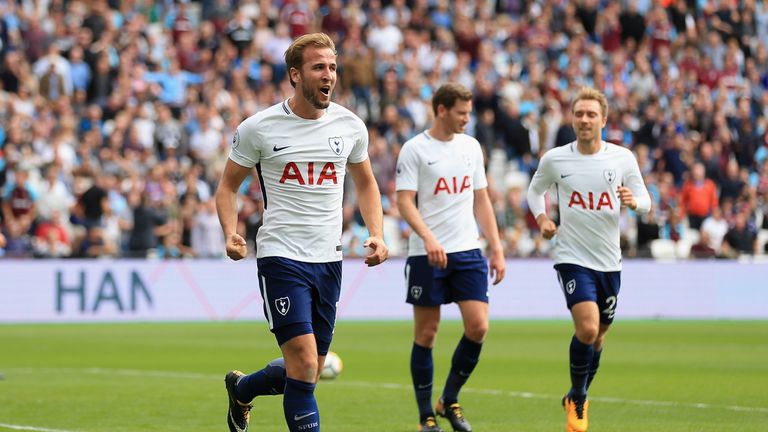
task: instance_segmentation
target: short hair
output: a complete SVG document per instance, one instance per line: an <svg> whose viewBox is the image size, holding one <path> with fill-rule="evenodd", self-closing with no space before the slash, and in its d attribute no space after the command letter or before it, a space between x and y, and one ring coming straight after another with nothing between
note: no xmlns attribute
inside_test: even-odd
<svg viewBox="0 0 768 432"><path fill-rule="evenodd" d="M607 117L608 109L607 99L605 95L600 91L590 87L582 87L576 95L572 102L571 109L572 113L576 103L581 100L594 100L598 102L601 108L602 115L604 118Z"/></svg>
<svg viewBox="0 0 768 432"><path fill-rule="evenodd" d="M433 114L437 115L439 105L442 105L449 110L456 104L457 100L470 101L473 99L473 95L471 91L462 85L457 83L446 83L439 87L432 99Z"/></svg>
<svg viewBox="0 0 768 432"><path fill-rule="evenodd" d="M336 48L332 39L326 33L312 33L303 35L293 41L284 54L289 79L292 86L295 87L295 83L290 77L290 69L294 68L300 71L302 67L304 50L308 47L325 48L331 49L335 56L337 53Z"/></svg>

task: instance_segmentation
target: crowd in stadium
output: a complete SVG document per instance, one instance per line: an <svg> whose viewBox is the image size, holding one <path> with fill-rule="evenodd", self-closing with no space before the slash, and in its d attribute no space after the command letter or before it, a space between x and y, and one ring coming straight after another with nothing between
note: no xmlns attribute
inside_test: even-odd
<svg viewBox="0 0 768 432"><path fill-rule="evenodd" d="M339 69L335 100L364 118L370 130L369 154L384 199L386 239L393 255L404 255L409 227L398 217L394 186L395 165L401 144L431 124L430 94L443 82L456 81L470 88L475 96L469 133L479 139L486 152L491 195L508 258L546 256L552 244L541 239L523 196L543 151L573 141L569 99L584 84L606 93L610 105L604 140L627 146L635 153L654 203L651 213L641 218L626 209L623 218L623 246L626 256L691 257L731 257L766 254L768 218L768 2L753 0L412 0L370 1L348 0L209 0L197 1L99 0L14 0L0 2L0 180L5 257L224 257L224 241L212 196L228 154L234 130L242 120L290 95L283 53L294 37L313 31L327 32L337 43ZM261 222L262 195L255 177L246 182L241 195L240 230L252 240ZM365 234L352 192L345 197L344 247L348 256L361 255Z"/></svg>

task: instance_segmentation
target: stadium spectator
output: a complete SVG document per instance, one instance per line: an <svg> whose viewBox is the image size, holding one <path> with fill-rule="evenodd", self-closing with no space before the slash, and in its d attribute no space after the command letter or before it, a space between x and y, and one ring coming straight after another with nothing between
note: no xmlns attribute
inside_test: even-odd
<svg viewBox="0 0 768 432"><path fill-rule="evenodd" d="M699 229L704 219L711 214L714 208L718 206L717 190L716 186L712 180L705 178L705 169L702 163L694 163L691 173L691 178L684 183L681 192L681 198L680 202L682 213L687 217L690 228L695 229Z"/></svg>

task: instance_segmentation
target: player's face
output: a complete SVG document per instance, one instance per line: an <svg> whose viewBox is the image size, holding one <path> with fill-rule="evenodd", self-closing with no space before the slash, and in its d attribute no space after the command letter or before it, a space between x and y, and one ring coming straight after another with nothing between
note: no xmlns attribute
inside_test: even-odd
<svg viewBox="0 0 768 432"><path fill-rule="evenodd" d="M601 130L605 125L606 119L602 114L600 103L595 100L580 100L573 106L573 128L579 141L583 142L601 140Z"/></svg>
<svg viewBox="0 0 768 432"><path fill-rule="evenodd" d="M302 69L299 74L299 80L295 79L303 97L316 109L324 109L328 107L331 101L331 96L337 80L337 71L336 56L332 50L328 48L319 48L307 47L303 54L303 61Z"/></svg>
<svg viewBox="0 0 768 432"><path fill-rule="evenodd" d="M445 122L447 130L452 133L464 133L466 126L469 121L472 108L472 101L457 100L451 109L445 111Z"/></svg>

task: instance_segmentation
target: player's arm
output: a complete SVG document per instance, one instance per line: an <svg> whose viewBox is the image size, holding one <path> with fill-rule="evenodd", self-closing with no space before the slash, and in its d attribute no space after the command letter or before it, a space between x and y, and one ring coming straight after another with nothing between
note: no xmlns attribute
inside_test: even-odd
<svg viewBox="0 0 768 432"><path fill-rule="evenodd" d="M423 240L429 264L442 269L447 267L447 255L444 248L424 221L416 206L416 191L410 190L397 190L397 201L398 209L402 218L406 221L414 232Z"/></svg>
<svg viewBox="0 0 768 432"><path fill-rule="evenodd" d="M237 194L241 184L246 177L251 171L251 169L240 165L229 159L227 161L215 195L216 206L219 220L225 236L227 256L234 260L240 260L247 255L246 241L236 232L237 220Z"/></svg>
<svg viewBox="0 0 768 432"><path fill-rule="evenodd" d="M629 173L624 179L624 183L618 187L617 192L620 200L623 205L641 214L648 213L651 207L651 201L650 196L644 183L636 160L633 156L629 162L631 166Z"/></svg>
<svg viewBox="0 0 768 432"><path fill-rule="evenodd" d="M490 270L490 274L494 279L493 285L496 285L504 278L506 269L503 249L499 235L498 227L492 205L489 197L487 188L483 188L474 191L474 213L481 230L489 245L490 253L489 264Z"/></svg>
<svg viewBox="0 0 768 432"><path fill-rule="evenodd" d="M357 191L359 207L370 236L364 243L364 246L368 247L372 250L371 254L365 257L365 263L369 266L375 266L385 261L388 257L388 249L383 240L383 211L381 203L381 197L377 183L374 177L369 159L366 159L359 163L348 163L348 170L351 175Z"/></svg>
<svg viewBox="0 0 768 432"><path fill-rule="evenodd" d="M553 182L549 178L547 171L550 165L546 154L542 158L539 166L532 179L527 192L527 200L529 208L535 219L541 231L542 235L545 239L551 239L557 232L557 227L554 222L550 219L546 213L546 205L545 194Z"/></svg>

